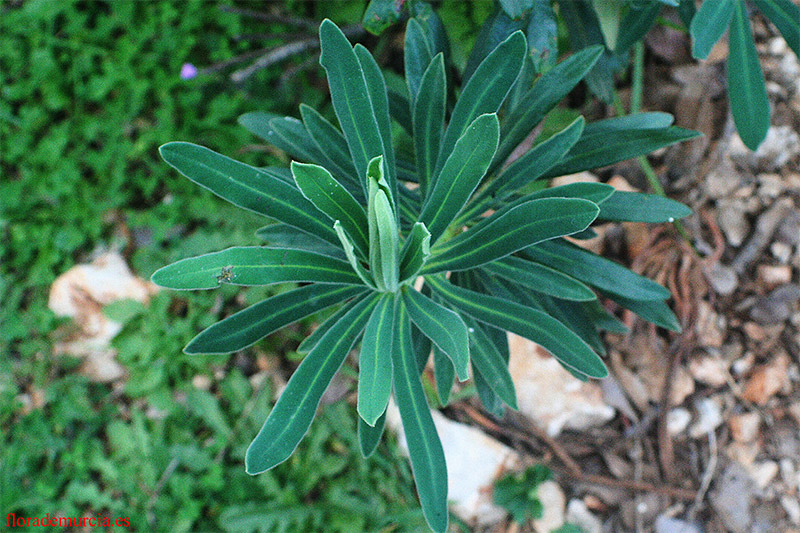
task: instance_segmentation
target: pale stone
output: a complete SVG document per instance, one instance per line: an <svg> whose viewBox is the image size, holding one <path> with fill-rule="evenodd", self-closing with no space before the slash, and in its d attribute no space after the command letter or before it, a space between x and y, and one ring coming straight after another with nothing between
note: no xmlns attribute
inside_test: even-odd
<svg viewBox="0 0 800 533"><path fill-rule="evenodd" d="M748 469L751 476L758 487L763 490L775 479L779 471L778 463L769 460L751 464Z"/></svg>
<svg viewBox="0 0 800 533"><path fill-rule="evenodd" d="M774 241L770 246L770 251L775 259L776 259L783 264L787 264L791 258L792 254L792 249L791 245L778 241Z"/></svg>
<svg viewBox="0 0 800 533"><path fill-rule="evenodd" d="M212 382L210 378L206 375L202 374L196 374L192 379L192 383L194 387L198 389L207 391L210 389Z"/></svg>
<svg viewBox="0 0 800 533"><path fill-rule="evenodd" d="M768 289L772 289L778 286L789 283L792 277L792 271L790 266L786 265L768 265L762 264L757 266L757 276L759 281Z"/></svg>
<svg viewBox="0 0 800 533"><path fill-rule="evenodd" d="M79 328L77 335L67 341L56 343L53 349L54 354L68 354L84 358L80 371L90 379L99 382L111 382L124 376L124 368L115 360L116 352L109 343L122 329L122 325L108 318L103 312L103 306L119 300L130 299L146 304L151 296L159 289L153 284L133 275L120 255L116 253L105 253L89 264L77 265L58 277L50 288L48 306L56 315L72 317Z"/></svg>
<svg viewBox="0 0 800 533"><path fill-rule="evenodd" d="M788 372L790 363L790 359L786 353L778 353L769 363L762 365L756 369L752 376L748 380L742 394L743 398L758 405L764 405L768 400L782 389L788 380Z"/></svg>
<svg viewBox="0 0 800 533"><path fill-rule="evenodd" d="M549 435L556 436L565 428L580 430L603 424L614 417L614 409L605 403L601 387L597 383L589 382L583 383L570 374L545 350L538 345L517 335L509 334L510 361L509 370L516 387L519 411L532 419L546 430Z"/></svg>
<svg viewBox="0 0 800 533"><path fill-rule="evenodd" d="M696 381L714 387L720 387L725 385L728 381L729 369L730 363L722 358L715 355L704 354L692 358L689 362L689 371Z"/></svg>
<svg viewBox="0 0 800 533"><path fill-rule="evenodd" d="M587 171L561 176L555 178L551 180L551 187L553 187L577 183L590 182L600 182L599 178L594 174Z"/></svg>
<svg viewBox="0 0 800 533"><path fill-rule="evenodd" d="M759 196L771 199L777 198L783 191L785 187L784 180L780 175L771 173L758 175L759 186L758 191Z"/></svg>
<svg viewBox="0 0 800 533"><path fill-rule="evenodd" d="M666 421L668 433L672 436L682 433L688 426L691 420L691 414L686 408L674 408L668 411Z"/></svg>
<svg viewBox="0 0 800 533"><path fill-rule="evenodd" d="M716 312L709 302L700 300L697 307L698 313L695 325L695 330L698 336L698 342L701 346L705 346L718 348L721 347L725 339L726 321L724 317Z"/></svg>
<svg viewBox="0 0 800 533"><path fill-rule="evenodd" d="M585 533L601 533L602 529L602 521L591 512L583 501L579 499L573 499L568 502L566 513L566 521L579 527Z"/></svg>
<svg viewBox="0 0 800 533"><path fill-rule="evenodd" d="M731 416L728 422L734 440L738 442L750 442L755 440L758 436L761 423L760 415L756 412L748 412Z"/></svg>
<svg viewBox="0 0 800 533"><path fill-rule="evenodd" d="M515 451L473 427L453 421L434 410L431 414L443 447L448 473L448 498L452 511L463 520L480 527L490 526L505 518L507 511L493 504L492 493L493 484L507 471L517 469L521 464L521 459ZM398 443L402 452L407 456L408 450L398 409L392 400L387 410L386 425L398 434Z"/></svg>
<svg viewBox="0 0 800 533"><path fill-rule="evenodd" d="M533 523L536 531L540 531L549 532L564 525L565 519L565 509L566 499L562 490L558 484L552 480L548 480L539 485L537 489L537 495L543 507L543 517L533 520Z"/></svg>
<svg viewBox="0 0 800 533"><path fill-rule="evenodd" d="M689 429L689 433L692 438L698 438L714 430L722 424L723 420L721 407L718 400L713 397L699 399L695 404L698 416L697 420Z"/></svg>

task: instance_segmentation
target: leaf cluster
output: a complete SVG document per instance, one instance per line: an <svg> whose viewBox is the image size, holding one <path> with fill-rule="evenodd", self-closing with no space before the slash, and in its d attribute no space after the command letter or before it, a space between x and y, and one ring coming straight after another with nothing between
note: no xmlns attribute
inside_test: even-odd
<svg viewBox="0 0 800 533"><path fill-rule="evenodd" d="M694 132L672 126L669 114L645 113L588 124L581 117L511 162L511 155L543 118L595 65L603 51L598 47L580 51L548 71L533 84L520 76L529 49L523 32L516 31L492 48L476 47L475 68L454 99L447 63L447 40L434 12L410 19L406 33L406 86L388 90L383 72L366 48L352 44L329 19L320 26L321 57L339 127L308 106L301 106L301 119L251 112L239 120L247 129L295 158L290 169L251 166L195 144L175 141L160 147L163 158L187 178L236 205L277 221L258 232L268 246L238 247L183 260L156 271L152 281L171 289L210 289L228 284L248 286L292 282L304 285L257 303L204 330L186 348L186 353L224 353L243 349L269 334L308 315L337 306L337 311L297 348L306 355L246 453L248 473L262 473L288 459L309 428L324 391L352 349L360 343L358 399L360 449L368 457L382 436L389 397L393 394L401 416L423 511L430 527L439 532L447 527L447 473L443 453L419 376L433 352L438 395L445 404L454 381L473 377L483 403L495 414L517 404L509 371L506 330L528 338L547 348L566 369L580 380L607 376L599 330L621 331L625 327L598 302L601 294L659 326L680 329L666 302L668 290L563 238L590 238L594 221L671 221L690 213L683 204L651 195L619 192L604 184L588 182L543 189L547 179L618 162L696 136Z"/></svg>

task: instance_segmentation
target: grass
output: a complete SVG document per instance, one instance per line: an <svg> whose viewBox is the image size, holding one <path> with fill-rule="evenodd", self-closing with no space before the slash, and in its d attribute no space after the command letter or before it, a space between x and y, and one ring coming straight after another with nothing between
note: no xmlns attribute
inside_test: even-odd
<svg viewBox="0 0 800 533"><path fill-rule="evenodd" d="M391 439L368 461L358 453L354 408L343 400L326 406L296 454L274 470L252 478L243 471L244 451L267 415L275 392L271 380L253 378L259 364L281 364L301 337L290 332L278 334L236 356L188 357L180 349L202 328L268 294L266 289L236 290L232 288L199 293L158 293L148 307L122 302L105 310L125 325L113 342L128 378L114 385L92 383L78 371L80 359L52 354L54 341L70 332L70 324L47 309L48 287L59 274L105 250L122 250L136 274L147 278L157 267L177 259L233 245L257 243L253 233L264 221L242 213L175 174L157 155L157 146L171 140L190 140L253 164L276 164L278 155L243 149L255 140L234 122L240 113L257 109L294 114L298 101L322 102L318 72L301 74L280 91L275 87L284 67L272 67L235 88L221 75L183 81L177 76L184 61L206 66L265 45L234 39L236 34L281 31L198 2L61 2L33 0L0 4L0 394L0 510L22 516L128 516L133 531L306 531L324 528L331 531L416 530L423 526L409 467ZM317 4L313 16L347 15L352 3Z"/></svg>

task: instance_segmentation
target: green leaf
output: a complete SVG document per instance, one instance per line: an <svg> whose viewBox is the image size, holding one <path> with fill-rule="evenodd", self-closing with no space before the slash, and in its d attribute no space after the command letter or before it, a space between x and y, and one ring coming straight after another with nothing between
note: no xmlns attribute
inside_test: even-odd
<svg viewBox="0 0 800 533"><path fill-rule="evenodd" d="M392 360L393 366L394 395L399 409L412 465L417 489L425 518L432 529L437 532L444 533L447 528L448 517L447 498L447 471L444 454L425 396L417 369L417 362L411 336L411 325L408 314L401 304L398 308L398 329L395 339L395 347Z"/></svg>
<svg viewBox="0 0 800 533"><path fill-rule="evenodd" d="M388 198L383 190L379 190L376 196L375 211L380 247L381 272L383 276L384 287L393 292L397 287L399 280L399 259L398 228Z"/></svg>
<svg viewBox="0 0 800 533"><path fill-rule="evenodd" d="M270 119L269 123L270 131L265 140L287 152L291 157L308 162L322 162L323 157L321 152L309 134L304 124L299 120L293 117L278 117Z"/></svg>
<svg viewBox="0 0 800 533"><path fill-rule="evenodd" d="M501 163L507 159L516 146L522 142L553 107L565 97L581 80L597 61L604 49L600 46L593 46L577 52L545 73L510 112L502 124L501 133L501 141L490 170L496 170Z"/></svg>
<svg viewBox="0 0 800 533"><path fill-rule="evenodd" d="M546 72L556 65L558 57L558 26L556 16L550 0L532 0L532 8L529 22L526 33L531 58L534 69L537 73Z"/></svg>
<svg viewBox="0 0 800 533"><path fill-rule="evenodd" d="M534 0L500 0L500 4L502 8L509 17L513 19L517 19L522 17L532 9L533 7Z"/></svg>
<svg viewBox="0 0 800 533"><path fill-rule="evenodd" d="M473 362L472 366L473 370L473 378L476 390L480 399L481 403L487 411L497 418L503 417L505 413L505 406L500 398L491 388L477 369Z"/></svg>
<svg viewBox="0 0 800 533"><path fill-rule="evenodd" d="M340 259L346 259L344 254L341 248L333 245L315 235L311 235L291 226L281 223L276 223L261 228L256 231L256 236L270 244L274 247L299 249Z"/></svg>
<svg viewBox="0 0 800 533"><path fill-rule="evenodd" d="M609 198L600 205L600 212L598 219L614 221L629 221L655 223L670 222L691 215L691 209L682 203L657 195L631 192L615 191Z"/></svg>
<svg viewBox="0 0 800 533"><path fill-rule="evenodd" d="M630 299L611 293L605 293L607 297L614 301L624 308L628 309L647 321L669 330L677 332L681 332L681 327L677 318L666 303L661 300L656 300L646 301Z"/></svg>
<svg viewBox="0 0 800 533"><path fill-rule="evenodd" d="M595 13L607 47L611 50L615 50L621 19L621 13L622 5L620 0L593 0L593 5Z"/></svg>
<svg viewBox="0 0 800 533"><path fill-rule="evenodd" d="M764 139L769 128L770 108L763 73L761 69L747 14L747 9L743 0L738 0L735 5L734 13L729 32L728 79L728 93L731 110L739 135L746 146L755 151Z"/></svg>
<svg viewBox="0 0 800 533"><path fill-rule="evenodd" d="M602 378L608 375L607 369L602 361L583 340L565 326L545 313L520 304L455 286L444 280L429 276L426 280L434 290L452 305L465 313L482 322L518 334L539 344L550 352L563 365L595 378Z"/></svg>
<svg viewBox="0 0 800 533"><path fill-rule="evenodd" d="M515 387L508 368L508 364L492 340L486 333L483 327L475 320L468 316L464 318L470 329L470 342L473 366L480 374L488 387L507 405L514 409L518 409Z"/></svg>
<svg viewBox="0 0 800 533"><path fill-rule="evenodd" d="M476 230L470 229L456 237L438 249L434 248L431 257L423 269L424 273L470 269L501 258L536 243L553 238L578 232L586 229L597 216L599 209L593 202L581 199L545 198L526 202L502 214L488 218L486 224Z"/></svg>
<svg viewBox="0 0 800 533"><path fill-rule="evenodd" d="M416 102L423 75L427 69L433 58L432 45L428 38L427 32L420 23L412 17L408 22L405 35L404 59L405 75L409 89L409 93L412 105Z"/></svg>
<svg viewBox="0 0 800 533"><path fill-rule="evenodd" d="M277 330L312 314L353 297L358 297L366 291L363 287L314 284L295 289L264 300L232 315L206 329L191 340L183 351L188 354L224 354L244 349Z"/></svg>
<svg viewBox="0 0 800 533"><path fill-rule="evenodd" d="M325 215L317 210L296 188L268 173L222 155L200 146L184 142L170 142L160 147L159 151L166 162L192 181L239 207L264 215L319 237L338 246L338 240Z"/></svg>
<svg viewBox="0 0 800 533"><path fill-rule="evenodd" d="M561 272L538 263L515 257L507 257L483 267L486 271L514 282L518 283L535 291L562 299L576 301L587 301L596 299L595 294L588 286L572 277Z"/></svg>
<svg viewBox="0 0 800 533"><path fill-rule="evenodd" d="M437 394L440 402L444 407L448 404L455 377L455 369L453 364L449 357L435 345L433 350L434 360L434 375L436 384Z"/></svg>
<svg viewBox="0 0 800 533"><path fill-rule="evenodd" d="M438 53L423 74L420 83L419 93L421 97L416 100L413 111L413 135L418 179L422 196L426 195L436 167L440 143L444 125L446 105L446 76L443 55Z"/></svg>
<svg viewBox="0 0 800 533"><path fill-rule="evenodd" d="M412 114L409 101L403 94L401 94L394 90L388 89L388 98L390 113L390 117L398 123L409 135L413 135Z"/></svg>
<svg viewBox="0 0 800 533"><path fill-rule="evenodd" d="M386 179L389 185L389 198L394 206L396 201L397 193L397 185L395 155L392 143L391 126L387 91L385 81L380 69L374 58L363 45L357 44L354 49L363 71L369 98L373 109L374 115L382 140L384 163L386 171Z"/></svg>
<svg viewBox="0 0 800 533"><path fill-rule="evenodd" d="M469 341L467 328L462 319L454 312L440 305L413 289L404 288L402 292L404 303L411 318L417 327L437 346L450 358L453 363L460 381L468 380L469 358Z"/></svg>
<svg viewBox="0 0 800 533"><path fill-rule="evenodd" d="M496 113L504 101L520 72L527 48L524 34L520 31L516 31L488 55L476 70L464 87L454 108L440 148L437 168L441 168L456 144L470 124L481 115Z"/></svg>
<svg viewBox="0 0 800 533"><path fill-rule="evenodd" d="M587 124L584 128L582 138L588 138L593 137L602 138L619 132L648 129L662 129L670 127L674 123L674 118L671 114L662 112L640 112L627 115L614 117L596 121Z"/></svg>
<svg viewBox="0 0 800 533"><path fill-rule="evenodd" d="M322 166L330 169L337 177L342 179L342 183L353 193L360 192L363 199L363 186L357 174L350 155L348 146L343 134L338 129L315 110L309 106L301 103L300 110L304 124L313 142L320 152Z"/></svg>
<svg viewBox="0 0 800 533"><path fill-rule="evenodd" d="M400 272L400 280L404 281L412 276L416 275L425 263L430 255L430 234L423 223L417 221L414 225L401 253Z"/></svg>
<svg viewBox="0 0 800 533"><path fill-rule="evenodd" d="M790 0L755 0L754 4L778 29L786 41L788 45L799 58L800 56L800 8Z"/></svg>
<svg viewBox="0 0 800 533"><path fill-rule="evenodd" d="M345 188L323 167L316 165L291 162L291 170L296 183L303 195L321 211L330 217L334 221L338 220L351 238L363 257L367 257L369 246L367 231L367 217L363 208Z"/></svg>
<svg viewBox="0 0 800 533"><path fill-rule="evenodd" d="M469 56L462 75L462 87L469 81L477 69L490 53L515 32L525 29L525 20L512 20L503 10L495 8L494 13L488 17L482 25Z"/></svg>
<svg viewBox="0 0 800 533"><path fill-rule="evenodd" d="M378 298L374 295L353 307L350 312L328 330L295 371L258 434L247 449L245 461L247 473L253 475L266 471L287 459L292 453L309 428L323 394L334 375L341 366L350 350L361 333Z"/></svg>
<svg viewBox="0 0 800 533"><path fill-rule="evenodd" d="M652 2L639 6L633 4L622 19L616 44L614 48L616 53L620 54L626 52L636 42L643 39L655 21L662 7L661 3L657 2Z"/></svg>
<svg viewBox="0 0 800 533"><path fill-rule="evenodd" d="M362 301L372 295L372 292L365 292L361 295L357 296L342 306L332 315L315 329L312 333L301 342L296 351L302 354L307 354L316 346L324 335L356 306Z"/></svg>
<svg viewBox="0 0 800 533"><path fill-rule="evenodd" d="M357 174L362 179L367 173L368 162L373 158L384 153L383 138L376 119L376 111L373 106L362 66L353 48L341 30L327 18L320 26L320 36L321 50L320 63L326 70L331 93L332 102L348 145Z"/></svg>
<svg viewBox="0 0 800 533"><path fill-rule="evenodd" d="M159 269L152 276L152 281L162 287L179 290L208 289L216 288L223 283L239 285L266 285L284 282L308 282L360 284L359 279L346 262L326 256L302 250L279 248L249 247L234 247L225 250L185 259Z"/></svg>
<svg viewBox="0 0 800 533"><path fill-rule="evenodd" d="M385 294L378 302L366 326L359 359L359 371L357 408L360 416L369 426L375 426L379 418L385 413L391 391L392 379L392 359L393 340L395 332L395 297L391 294Z"/></svg>
<svg viewBox="0 0 800 533"><path fill-rule="evenodd" d="M353 270L364 284L370 287L375 287L374 279L370 274L363 266L360 261L356 256L354 252L354 246L348 235L345 231L340 221L337 220L334 224L334 230L339 238L347 258Z"/></svg>
<svg viewBox="0 0 800 533"><path fill-rule="evenodd" d="M668 290L654 282L633 272L619 264L595 254L563 241L542 242L525 250L525 255L537 262L542 263L599 289L632 299L643 300L664 300L671 296Z"/></svg>
<svg viewBox="0 0 800 533"><path fill-rule="evenodd" d="M661 129L635 129L617 132L612 135L599 135L583 136L572 148L561 163L552 168L545 174L544 178L550 178L558 176L571 174L608 165L652 152L660 148L700 136L702 133L677 127L672 127Z"/></svg>
<svg viewBox="0 0 800 533"><path fill-rule="evenodd" d="M378 446L385 427L386 413L385 411L373 426L367 424L362 418L358 417L358 429L359 447L363 458L369 458Z"/></svg>
<svg viewBox="0 0 800 533"><path fill-rule="evenodd" d="M366 30L375 35L379 35L393 24L399 21L402 14L403 2L398 3L394 0L371 0L368 4L362 19L362 25Z"/></svg>
<svg viewBox="0 0 800 533"><path fill-rule="evenodd" d="M741 4L741 0L704 0L692 20L690 27L690 34L692 38L692 54L695 59L706 59L713 47L725 32L731 20L736 2Z"/></svg>
<svg viewBox="0 0 800 533"><path fill-rule="evenodd" d="M496 114L486 114L479 117L470 125L456 144L439 174L433 183L433 187L418 219L425 224L431 235L431 242L435 242L444 232L470 197L485 174L495 152L499 136L499 123Z"/></svg>

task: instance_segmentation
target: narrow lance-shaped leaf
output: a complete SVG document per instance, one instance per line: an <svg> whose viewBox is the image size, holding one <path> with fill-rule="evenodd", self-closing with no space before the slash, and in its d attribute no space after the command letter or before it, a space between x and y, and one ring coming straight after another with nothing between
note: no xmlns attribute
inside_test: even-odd
<svg viewBox="0 0 800 533"><path fill-rule="evenodd" d="M754 4L761 12L765 14L778 29L789 46L800 59L800 6L790 0L755 0Z"/></svg>
<svg viewBox="0 0 800 533"><path fill-rule="evenodd" d="M292 453L309 428L323 394L334 375L338 371L356 340L363 330L371 312L377 302L376 295L359 303L338 323L331 328L302 362L292 376L283 392L270 413L264 425L247 450L245 461L248 474L256 474L266 471L287 459Z"/></svg>
<svg viewBox="0 0 800 533"><path fill-rule="evenodd" d="M443 54L437 54L423 74L421 79L419 91L421 97L416 100L413 110L413 133L417 174L421 193L424 198L427 194L437 163L440 143L444 125L446 105L446 78Z"/></svg>
<svg viewBox="0 0 800 533"><path fill-rule="evenodd" d="M426 280L436 292L456 308L480 321L525 337L539 344L549 351L565 366L574 369L591 377L601 378L607 376L607 369L602 361L583 340L565 326L545 313L517 303L454 286L445 280L429 276Z"/></svg>
<svg viewBox="0 0 800 533"><path fill-rule="evenodd" d="M639 275L613 261L560 240L540 243L535 246L527 248L524 253L530 258L574 277L587 284L598 288L627 298L639 300L663 300L670 297L670 293L667 289L647 278Z"/></svg>
<svg viewBox="0 0 800 533"><path fill-rule="evenodd" d="M373 108L375 118L382 141L386 179L389 185L389 191L387 195L393 207L396 206L398 190L395 156L392 141L390 116L386 84L382 73L376 61L369 51L362 44L357 44L354 49L363 71L369 98Z"/></svg>
<svg viewBox="0 0 800 533"><path fill-rule="evenodd" d="M417 369L416 357L411 338L411 324L404 306L400 305L398 309L396 343L392 361L393 365L394 394L400 414L407 443L417 489L425 518L432 529L437 532L442 533L446 532L448 520L447 497L447 469L443 450L425 396Z"/></svg>
<svg viewBox="0 0 800 533"><path fill-rule="evenodd" d="M333 257L342 260L346 259L341 248L333 245L315 235L310 234L298 229L283 223L276 223L261 228L256 231L256 236L265 241L274 247L299 249Z"/></svg>
<svg viewBox="0 0 800 533"><path fill-rule="evenodd" d="M323 158L320 162L323 166L330 169L337 177L342 178L344 184L352 194L359 193L363 199L363 187L354 167L344 135L332 124L313 108L305 104L300 104L300 111L304 124L312 140L319 150Z"/></svg>
<svg viewBox="0 0 800 533"><path fill-rule="evenodd" d="M515 387L506 362L500 352L481 326L473 317L466 316L465 321L470 329L470 342L473 366L480 373L481 377L493 392L507 405L514 409L518 409Z"/></svg>
<svg viewBox="0 0 800 533"><path fill-rule="evenodd" d="M377 421L384 413L388 404L392 382L392 360L393 339L395 331L395 297L390 294L384 294L378 303L372 313L366 327L359 358L358 400L357 407L359 415L371 426L375 425Z"/></svg>
<svg viewBox="0 0 800 533"><path fill-rule="evenodd" d="M612 135L598 136L600 135L585 136L579 140L561 162L546 173L544 178L548 178L575 173L585 170L605 166L649 153L660 148L700 136L702 133L677 127L642 130L638 129L617 132Z"/></svg>
<svg viewBox="0 0 800 533"><path fill-rule="evenodd" d="M284 282L308 282L360 284L358 278L346 262L327 256L301 250L278 248L250 247L235 247L220 251L182 260L157 270L152 276L152 281L162 287L180 290L217 288L221 283L229 283L239 285L266 285Z"/></svg>
<svg viewBox="0 0 800 533"><path fill-rule="evenodd" d="M499 123L496 114L486 114L477 118L466 130L447 159L422 209L419 220L425 224L431 234L431 241L435 243L466 203L484 176L496 149L499 136Z"/></svg>
<svg viewBox="0 0 800 533"><path fill-rule="evenodd" d="M184 142L171 142L162 146L159 150L165 161L189 179L235 205L266 216L320 237L327 241L338 245L338 240L325 215L317 210L296 188L268 173L222 155L200 146Z"/></svg>
<svg viewBox="0 0 800 533"><path fill-rule="evenodd" d="M403 301L412 320L421 331L452 360L460 381L468 380L469 356L469 342L467 328L462 319L454 312L438 304L429 298L412 289L404 288L403 293Z"/></svg>
<svg viewBox="0 0 800 533"><path fill-rule="evenodd" d="M507 159L515 147L521 143L530 133L533 129L555 105L576 86L597 61L604 49L600 46L593 46L577 52L554 67L543 75L511 111L503 122L501 132L501 141L490 170L494 171Z"/></svg>
<svg viewBox="0 0 800 533"><path fill-rule="evenodd" d="M302 354L307 354L313 349L331 328L335 325L357 305L362 301L372 296L372 292L364 290L362 294L356 296L338 309L321 324L307 337L301 342L296 351Z"/></svg>
<svg viewBox="0 0 800 533"><path fill-rule="evenodd" d="M493 262L483 267L488 272L515 282L536 291L566 300L579 301L587 301L596 299L595 294L588 286L572 277L567 275L562 272L531 261L509 256L498 261Z"/></svg>
<svg viewBox="0 0 800 533"><path fill-rule="evenodd" d="M640 112L632 114L608 118L591 122L585 125L581 139L586 139L595 136L608 138L609 135L619 132L632 130L663 129L672 126L674 122L674 118L671 114L663 112Z"/></svg>
<svg viewBox="0 0 800 533"><path fill-rule="evenodd" d="M690 33L693 42L692 49L692 54L695 59L705 59L715 44L722 36L730 23L736 3L742 3L741 0L704 0L692 20L690 27Z"/></svg>
<svg viewBox="0 0 800 533"><path fill-rule="evenodd" d="M206 329L191 340L184 350L188 354L208 354L229 353L243 349L283 327L316 312L364 293L365 287L313 284L289 291L266 299L232 315Z"/></svg>
<svg viewBox="0 0 800 533"><path fill-rule="evenodd" d="M438 398L441 404L447 406L455 377L455 369L453 364L449 357L435 345L433 350L434 360L434 373Z"/></svg>
<svg viewBox="0 0 800 533"><path fill-rule="evenodd" d="M614 221L630 221L654 223L670 222L688 216L691 212L690 208L681 203L658 195L620 191L616 191L609 198L600 205L599 219Z"/></svg>
<svg viewBox="0 0 800 533"><path fill-rule="evenodd" d="M367 424L362 418L358 417L358 433L359 445L362 457L366 458L370 457L377 447L385 428L386 412L384 412L374 425L374 427Z"/></svg>
<svg viewBox="0 0 800 533"><path fill-rule="evenodd" d="M306 162L322 162L323 157L321 152L312 139L303 123L299 120L293 117L278 117L270 120L269 125L271 130L268 134L267 141L284 150L291 156Z"/></svg>
<svg viewBox="0 0 800 533"><path fill-rule="evenodd" d="M556 16L550 0L533 0L531 13L526 35L532 61L532 65L538 74L549 70L556 65L558 57L558 26Z"/></svg>
<svg viewBox="0 0 800 533"><path fill-rule="evenodd" d="M399 280L399 273L398 269L399 257L398 229L395 217L386 194L383 190L378 190L375 199L375 217L377 226L380 251L381 274L383 275L383 286L390 291L396 290Z"/></svg>
<svg viewBox="0 0 800 533"><path fill-rule="evenodd" d="M423 75L433 58L432 45L429 41L427 33L420 23L412 17L408 22L405 35L404 59L405 75L409 90L412 106L416 102Z"/></svg>
<svg viewBox="0 0 800 533"><path fill-rule="evenodd" d="M606 293L606 296L617 303L621 306L633 312L642 318L656 325L676 332L680 332L682 328L677 318L669 307L665 302L660 300L650 301L635 300L626 298L612 293Z"/></svg>
<svg viewBox="0 0 800 533"><path fill-rule="evenodd" d="M525 38L521 30L512 34L488 55L476 70L464 87L454 108L440 148L437 169L442 168L448 155L452 152L456 143L470 124L480 115L497 112L501 106L520 72L527 48Z"/></svg>
<svg viewBox="0 0 800 533"><path fill-rule="evenodd" d="M362 257L367 258L369 247L367 231L367 217L363 208L345 188L324 168L317 165L292 162L291 170L298 187L304 196L334 221L339 220L343 227L352 238Z"/></svg>
<svg viewBox="0 0 800 533"><path fill-rule="evenodd" d="M728 77L728 93L731 110L739 135L746 146L752 150L756 150L765 137L769 127L770 109L763 73L761 69L747 14L747 10L744 0L738 0L735 5L729 33Z"/></svg>
<svg viewBox="0 0 800 533"><path fill-rule="evenodd" d="M413 226L410 234L407 239L401 254L400 271L400 280L404 281L413 276L420 270L427 260L430 255L430 234L423 223L417 222Z"/></svg>
<svg viewBox="0 0 800 533"><path fill-rule="evenodd" d="M547 198L526 202L497 217L491 217L485 226L476 231L469 230L448 242L439 250L434 249L433 253L423 270L424 274L451 270L465 270L496 260L541 241L582 231L590 225L600 211L597 205L592 202L580 199Z"/></svg>
<svg viewBox="0 0 800 533"><path fill-rule="evenodd" d="M321 50L320 63L326 70L331 93L332 102L350 151L357 174L361 177L366 176L368 162L374 157L384 153L383 140L375 116L375 111L371 102L362 67L350 43L338 27L327 18L320 26L320 36Z"/></svg>
<svg viewBox="0 0 800 533"><path fill-rule="evenodd" d="M357 257L356 257L353 244L343 227L340 221L337 220L334 224L334 230L339 238L345 253L345 254L353 269L361 281L366 285L374 288L375 286L373 279L369 272L365 269Z"/></svg>

